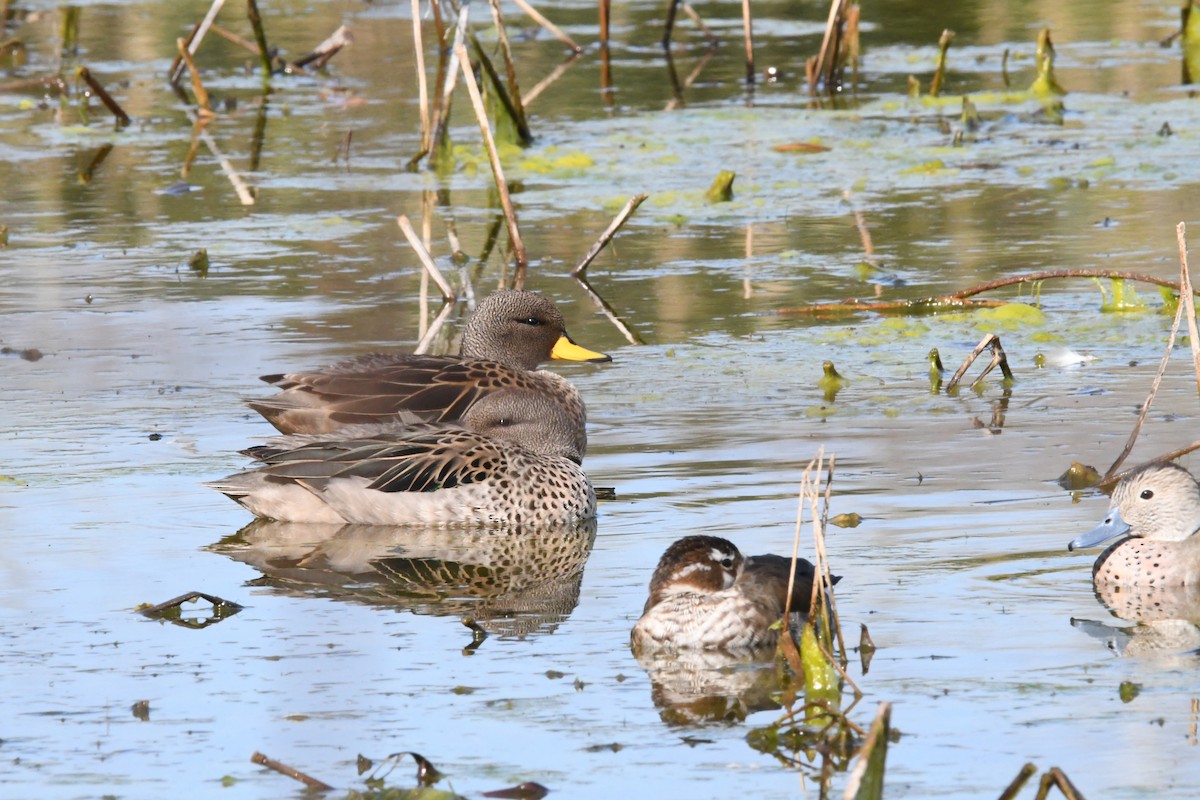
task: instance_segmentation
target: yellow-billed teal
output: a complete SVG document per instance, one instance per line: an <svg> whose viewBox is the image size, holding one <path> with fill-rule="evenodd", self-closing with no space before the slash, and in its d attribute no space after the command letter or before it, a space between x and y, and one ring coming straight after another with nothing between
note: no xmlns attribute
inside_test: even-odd
<svg viewBox="0 0 1200 800"><path fill-rule="evenodd" d="M355 426L342 435L286 436L246 452L263 465L209 484L258 516L282 521L403 525L409 524L530 527L573 524L595 516L595 496L591 483L578 464L583 459L576 442L576 423L555 400L530 390L510 389L485 395L466 412L460 423L427 423Z"/></svg>
<svg viewBox="0 0 1200 800"><path fill-rule="evenodd" d="M631 631L634 651L705 649L736 653L775 646L778 632L770 627L784 615L791 560L777 555L744 557L731 541L713 536L687 536L673 543L662 556L650 582L650 593L642 615ZM808 613L815 567L805 559L797 560L791 612Z"/></svg>
<svg viewBox="0 0 1200 800"><path fill-rule="evenodd" d="M1200 485L1186 468L1167 462L1151 462L1135 469L1122 479L1113 492L1107 516L1098 526L1068 543L1069 551L1094 546L1118 536L1127 536L1104 550L1093 566L1093 579L1097 588L1118 587L1167 589L1197 585L1200 581L1200 536L1195 534L1200 528Z"/></svg>
<svg viewBox="0 0 1200 800"><path fill-rule="evenodd" d="M576 389L559 375L536 368L550 358L580 361L610 361L611 357L576 345L567 335L562 314L549 299L524 291L499 291L483 300L466 324L459 356L374 353L356 357L317 370L261 376L263 380L283 390L271 397L246 401L282 433L326 434L354 424L391 422L408 414L430 422L459 420L478 399L496 391L515 388L541 393L556 400L574 418L579 452L586 452L585 406Z"/></svg>

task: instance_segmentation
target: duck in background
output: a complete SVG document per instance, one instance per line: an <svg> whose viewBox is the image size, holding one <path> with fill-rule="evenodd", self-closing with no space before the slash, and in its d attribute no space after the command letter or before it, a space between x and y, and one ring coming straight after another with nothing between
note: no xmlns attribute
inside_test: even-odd
<svg viewBox="0 0 1200 800"><path fill-rule="evenodd" d="M295 522L506 527L519 528L576 524L595 516L595 495L590 481L579 465L583 457L578 444L579 423L556 399L528 389L507 389L486 394L469 408L458 423L395 423L351 426L339 433L282 437L244 452L262 465L208 484L260 517Z"/></svg>
<svg viewBox="0 0 1200 800"><path fill-rule="evenodd" d="M494 293L480 303L464 329L459 356L375 353L359 356L316 370L262 376L262 380L282 390L272 397L246 401L283 434L325 434L351 425L393 422L405 413L433 423L460 420L479 399L498 391L517 389L541 394L555 401L572 417L576 431L576 448L581 455L586 451L585 406L577 390L561 376L537 368L549 359L597 362L611 361L611 357L576 345L567 334L564 318L553 302L540 295L523 291L507 290Z"/></svg>

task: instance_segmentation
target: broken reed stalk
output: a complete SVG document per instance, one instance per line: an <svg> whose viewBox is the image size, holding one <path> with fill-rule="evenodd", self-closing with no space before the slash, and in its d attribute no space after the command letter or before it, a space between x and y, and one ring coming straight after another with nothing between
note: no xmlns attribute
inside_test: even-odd
<svg viewBox="0 0 1200 800"><path fill-rule="evenodd" d="M954 32L948 29L944 29L939 39L938 45L939 51L936 63L934 75L930 87L929 94L935 97L939 95L942 85L944 82L948 49L955 35Z"/></svg>
<svg viewBox="0 0 1200 800"><path fill-rule="evenodd" d="M504 22L499 0L490 0L490 6L499 41L503 55L506 74L508 93L512 108L510 112L513 116L523 143L528 144L532 139L522 101L511 49ZM482 56L482 51L476 43L477 48Z"/></svg>
<svg viewBox="0 0 1200 800"><path fill-rule="evenodd" d="M84 81L92 92L96 95L117 120L121 127L130 124L131 120L121 107L92 75L87 67L82 66L77 69L77 76Z"/></svg>
<svg viewBox="0 0 1200 800"><path fill-rule="evenodd" d="M946 386L946 390L948 394L954 391L964 373L985 349L991 349L993 355L990 362L971 385L973 389L995 366L999 365L1006 380L1013 380L1013 376L1007 362L1006 356L997 335L989 333L985 335L979 343L967 357Z"/></svg>
<svg viewBox="0 0 1200 800"><path fill-rule="evenodd" d="M208 12L202 20L193 30L187 39L187 51L189 55L194 55L198 49L205 35L214 22L224 4L225 0L213 0ZM177 56L173 63L169 72L169 83L173 84L177 82L182 75L183 63L182 57Z"/></svg>
<svg viewBox="0 0 1200 800"><path fill-rule="evenodd" d="M830 8L821 46L815 61L806 66L808 73L810 93L817 93L819 84L828 87L832 82L838 44L841 34L841 27L845 12L846 0L831 0Z"/></svg>
<svg viewBox="0 0 1200 800"><path fill-rule="evenodd" d="M310 790L324 792L331 791L335 788L294 768L268 757L260 752L256 751L251 758L252 763L264 766L279 773L301 782Z"/></svg>
<svg viewBox="0 0 1200 800"><path fill-rule="evenodd" d="M177 43L179 54L189 74L193 91L201 116L213 116L209 96L202 83L198 70L184 38L178 38Z"/></svg>
<svg viewBox="0 0 1200 800"><path fill-rule="evenodd" d="M353 37L347 25L341 25L312 51L304 56L290 63L291 68L306 69L311 63L317 69L321 69L339 52L345 47L353 42Z"/></svg>
<svg viewBox="0 0 1200 800"><path fill-rule="evenodd" d="M272 71L271 56L269 51L263 23L258 9L256 0L247 0L247 15L255 36L255 40L260 51L260 59L263 75L264 93L269 90Z"/></svg>
<svg viewBox="0 0 1200 800"><path fill-rule="evenodd" d="M1181 221L1176 225L1176 230L1180 261L1180 296L1186 308L1187 315L1190 347L1192 352L1194 369L1197 380L1198 393L1200 393L1200 333L1197 329L1196 314L1187 256L1186 229L1185 223Z"/></svg>
<svg viewBox="0 0 1200 800"><path fill-rule="evenodd" d="M998 798L998 800L1014 800L1020 790L1025 784L1037 771L1036 766L1031 762L1027 762L1018 773Z"/></svg>
<svg viewBox="0 0 1200 800"><path fill-rule="evenodd" d="M429 104L426 70L424 57L422 28L420 10L420 0L411 0L411 5L415 61L416 65L419 100L421 143L421 151L415 160L419 161L430 149L431 138Z"/></svg>
<svg viewBox="0 0 1200 800"><path fill-rule="evenodd" d="M523 289L527 267L527 257L517 224L516 216L487 118L483 103L466 50L461 41L456 41L456 54L459 60L464 82L468 90L492 169L499 198L504 213L515 261L513 281L513 287L518 290Z"/></svg>
<svg viewBox="0 0 1200 800"><path fill-rule="evenodd" d="M532 19L552 34L556 38L570 48L576 54L582 53L583 49L566 34L525 0L514 0L515 4L519 7ZM605 4L602 0L600 7L601 15L601 33L602 43L607 43Z"/></svg>
<svg viewBox="0 0 1200 800"><path fill-rule="evenodd" d="M599 0L598 6L600 45L602 51L607 52L609 45L610 33L611 5L610 0Z"/></svg>
<svg viewBox="0 0 1200 800"><path fill-rule="evenodd" d="M629 218L647 198L648 194L639 194L630 199L577 265L570 273L572 277L577 277L584 272L595 258L612 239Z"/></svg>

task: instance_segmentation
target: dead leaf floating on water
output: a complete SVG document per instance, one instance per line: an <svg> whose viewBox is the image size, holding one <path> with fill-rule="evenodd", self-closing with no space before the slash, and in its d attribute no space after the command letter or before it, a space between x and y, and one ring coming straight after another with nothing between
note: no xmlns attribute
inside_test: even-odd
<svg viewBox="0 0 1200 800"><path fill-rule="evenodd" d="M833 148L821 144L810 142L793 142L773 146L772 150L776 152L791 152L807 154L829 152Z"/></svg>
<svg viewBox="0 0 1200 800"><path fill-rule="evenodd" d="M527 782L505 789L483 792L481 796L496 798L507 798L513 800L540 800L549 794L549 789L542 785L535 782Z"/></svg>

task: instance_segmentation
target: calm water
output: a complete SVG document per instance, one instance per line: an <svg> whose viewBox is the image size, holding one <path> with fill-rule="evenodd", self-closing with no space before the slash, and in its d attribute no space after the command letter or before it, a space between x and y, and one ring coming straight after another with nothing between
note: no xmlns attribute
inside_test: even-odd
<svg viewBox="0 0 1200 800"><path fill-rule="evenodd" d="M1148 309L1100 314L1101 286L1081 281L1045 285L1039 313L814 319L775 312L846 297L919 298L1025 270L1118 267L1173 278L1177 265L1174 224L1183 219L1200 236L1194 158L1200 111L1179 87L1179 51L1158 46L1178 21L1177 3L895 4L865 10L861 79L829 110L809 106L801 61L818 47L825 10L815 3L755 5L756 61L783 70L779 83L742 85L739 6L708 3L700 11L724 42L689 89L675 96L658 46L660 6L619 3L613 12L612 92L601 91L594 5L564 2L540 7L589 49L530 108L536 143L505 146L532 261L530 286L556 298L581 344L613 353L615 363L561 368L589 401L591 449L585 464L597 485L616 487L593 540L562 538L538 545L432 533L254 527L242 510L200 485L245 463L237 452L269 428L240 401L264 393L255 376L384 346L412 347L419 335L419 270L394 218L429 219L434 253L454 277L490 292L503 278L497 251L481 263L496 216L465 95L456 100L454 166L438 174L403 170L419 146L409 4L337 2L263 4L269 36L293 58L345 22L357 38L322 75L275 78L269 102L242 52L214 37L200 50L206 84L227 111L206 127L258 197L252 208L240 204L212 151L202 143L182 193L172 191L192 140L186 105L162 85L173 43L204 12L200 4L83 3L78 56L112 90L136 122L117 134L96 102L85 124L76 101L16 88L0 95L0 678L9 707L0 724L0 782L6 797L295 796L300 785L250 763L256 749L343 788L359 786L354 759L415 749L467 795L534 779L563 796L796 797L815 791L800 774L753 750L744 739L779 712L753 712L744 722L678 724L678 711L655 704L650 678L627 650L660 552L679 535L707 532L734 539L744 550L787 552L803 465L821 448L838 456L833 513L860 513L864 523L829 535L839 609L850 638L866 623L879 649L868 673L850 671L866 695L853 717L866 725L880 701L902 735L888 753L888 797L995 797L1025 762L1061 767L1088 797L1191 797L1197 784L1196 659L1172 650L1136 658L1123 652L1145 630L1113 618L1093 597L1088 577L1093 554L1067 554L1064 543L1103 516L1106 500L1071 497L1051 482L1075 459L1105 468L1121 447L1144 400L1171 320L1141 287ZM508 559L521 566L498 575L481 599L402 594L365 572L382 553L398 577L417 557ZM924 354L937 346L951 370L987 332L1001 336L1018 378L1007 397L994 377L979 392L931 393ZM1196 401L1185 353L1174 360L1133 459L1148 458L1195 439ZM1012 93L1031 82L1033 41L1049 25L1058 48L1058 79L1070 92L1062 126L1039 121L1037 103L1006 92L1000 62L1008 49ZM633 194L651 197L589 271L594 285L646 345L630 345L565 274ZM57 5L26 2L11 27L25 42L27 64L5 62L4 82L40 77L58 69ZM203 631L149 621L135 607L195 589L246 607ZM566 56L511 8L523 88L536 84ZM944 26L957 30L944 102L906 99L908 74L928 86L936 40ZM699 36L686 20L677 32L675 70L684 78L704 54ZM951 147L963 93L972 93L984 127L963 147ZM710 206L703 193L721 168L737 172L734 201ZM831 404L815 383L831 358L850 381ZM1033 358L1065 347L1095 360L1037 370ZM459 619L475 614L493 634L476 650ZM862 210L876 249L866 267L853 209ZM448 228L471 259L461 273L449 261ZM808 156L772 148L815 140L833 149ZM198 247L212 261L201 275L186 264ZM249 35L231 6L223 24Z"/></svg>

